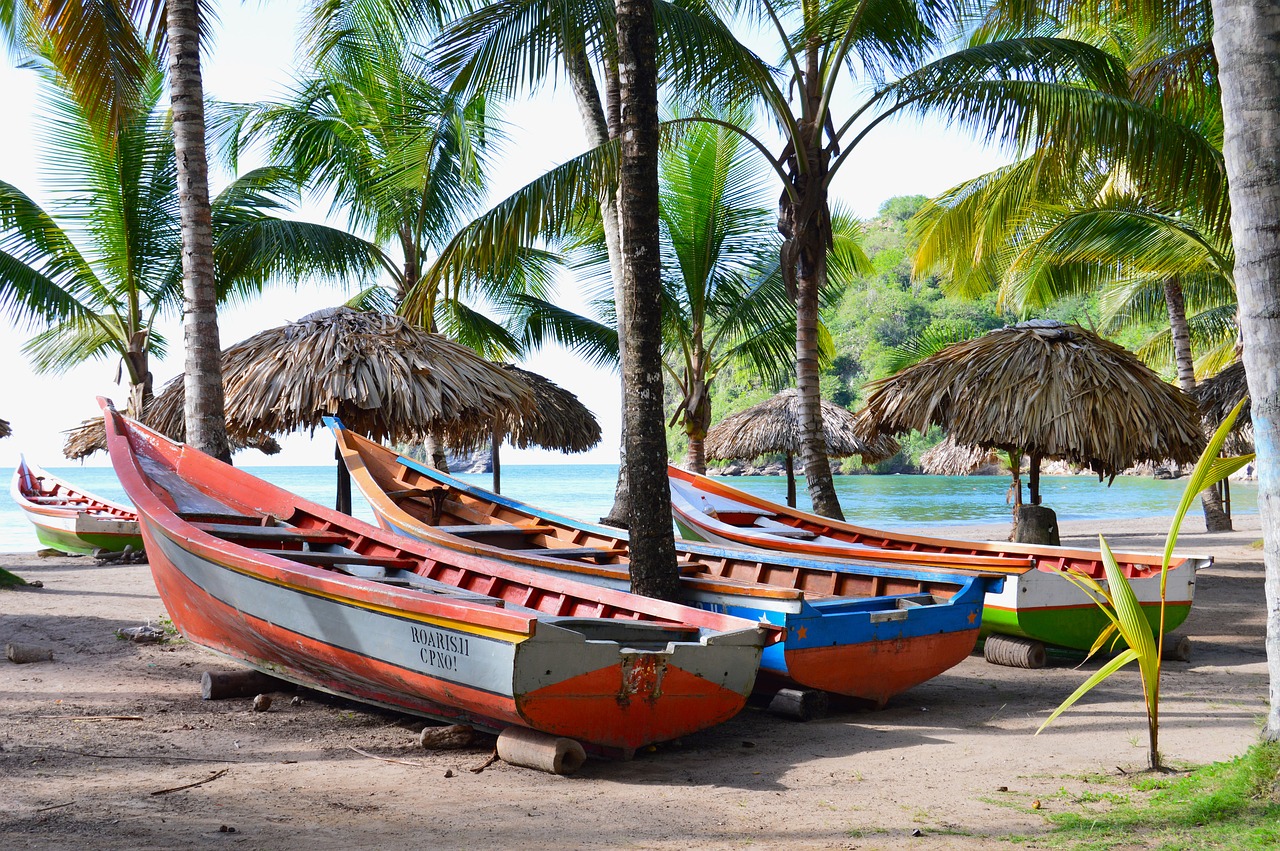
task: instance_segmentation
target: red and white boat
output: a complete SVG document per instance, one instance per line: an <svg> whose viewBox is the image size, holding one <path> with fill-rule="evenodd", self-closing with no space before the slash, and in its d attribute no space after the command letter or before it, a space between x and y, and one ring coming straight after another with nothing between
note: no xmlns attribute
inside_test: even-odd
<svg viewBox="0 0 1280 851"><path fill-rule="evenodd" d="M190 640L279 678L378 705L498 730L513 725L573 738L606 753L626 755L639 747L688 734L728 719L739 711L752 690L764 645L780 638L779 630L749 621L526 571L502 561L457 552L399 536L322 507L165 437L117 413L103 401L111 462L138 512L156 586L177 628Z"/></svg>

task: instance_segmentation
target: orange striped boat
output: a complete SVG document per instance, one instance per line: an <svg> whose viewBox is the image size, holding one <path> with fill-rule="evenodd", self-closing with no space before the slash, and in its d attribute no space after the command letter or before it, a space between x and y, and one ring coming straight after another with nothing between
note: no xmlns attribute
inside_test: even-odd
<svg viewBox="0 0 1280 851"><path fill-rule="evenodd" d="M668 468L675 522L683 535L691 539L753 547L769 552L863 559L933 562L938 559L963 559L1010 575L1002 590L987 593L982 616L983 635L1003 635L1077 650L1088 650L1110 621L1082 591L1056 574L1069 570L1106 582L1100 551L1007 542L977 542L932 537L915 533L872 529L790 508L735 488L721 480L672 467ZM1115 555L1136 593L1154 632L1158 630L1162 555L1120 552ZM1167 575L1165 632L1173 630L1184 622L1192 605L1197 570L1212 563L1209 557L1176 555Z"/></svg>

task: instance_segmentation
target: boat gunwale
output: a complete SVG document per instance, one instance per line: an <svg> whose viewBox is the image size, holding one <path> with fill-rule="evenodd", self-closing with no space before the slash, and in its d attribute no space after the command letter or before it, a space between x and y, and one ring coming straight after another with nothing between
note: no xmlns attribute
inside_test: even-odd
<svg viewBox="0 0 1280 851"><path fill-rule="evenodd" d="M117 420L126 421L122 414L104 405L113 462L117 453L128 452L125 465L116 464L117 473L129 492L126 476L135 479L145 506L131 495L140 511L167 530L182 529L181 538L204 551L261 563L279 573L297 576L339 589L360 589L372 597L394 602L392 609L406 604L428 615L433 609L455 620L531 634L537 621L544 620L554 627L557 615L544 611L516 612L483 603L444 599L417 591L385 586L372 580L343 575L269 554L217 537L184 520L149 487L130 435L136 435L158 454L173 457L168 466L177 473L183 461L198 468L222 463L163 436L132 420L127 421L128 434L120 430ZM450 550L390 532L306 500L264 480L252 477L258 488L281 503L355 538L365 539L414 559L435 562L581 601L598 602L618 611L643 616L636 619L697 626L702 641L759 628L753 622L648 598L634 598L630 595L553 576L547 576L488 558ZM129 444L127 451L111 441L112 436ZM264 516L274 512L258 508ZM233 477L238 471L232 467L228 471Z"/></svg>
<svg viewBox="0 0 1280 851"><path fill-rule="evenodd" d="M106 510L106 514L87 514L91 519L118 522L137 522L137 513L126 506L116 503L75 487L68 482L20 456L19 463L15 468L10 489L11 495L22 510L34 514L51 517L72 517L87 513L87 509ZM21 484L23 469L34 478L46 478L68 493L58 497L62 502L51 504L36 503L32 500ZM88 504L79 506L66 504L74 495L87 500Z"/></svg>

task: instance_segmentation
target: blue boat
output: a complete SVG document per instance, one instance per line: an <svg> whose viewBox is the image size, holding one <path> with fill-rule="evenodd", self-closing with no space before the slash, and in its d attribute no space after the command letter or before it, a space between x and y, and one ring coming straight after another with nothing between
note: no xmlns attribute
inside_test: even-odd
<svg viewBox="0 0 1280 851"><path fill-rule="evenodd" d="M677 541L677 551L685 604L785 627L785 642L765 649L760 675L772 685L815 689L863 699L882 707L890 697L958 665L976 646L984 594L1000 587L1004 576L975 570L963 572L932 565L884 566L859 560L792 556ZM583 522L548 512L456 479L348 431L338 421L327 418L348 471L384 528L460 551L504 559L540 571L571 575L578 580L621 589L629 588L627 533L623 530Z"/></svg>

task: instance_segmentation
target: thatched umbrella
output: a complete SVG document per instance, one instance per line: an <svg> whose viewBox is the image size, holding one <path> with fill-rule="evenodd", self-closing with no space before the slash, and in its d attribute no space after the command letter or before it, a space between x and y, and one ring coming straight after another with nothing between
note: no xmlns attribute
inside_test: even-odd
<svg viewBox="0 0 1280 851"><path fill-rule="evenodd" d="M174 440L185 443L184 388L184 375L180 374L166 383L160 394L154 396L146 407L143 419L147 425ZM80 425L66 432L68 436L63 450L66 457L72 460L80 460L96 452L107 450L103 417L85 419ZM247 433L234 422L228 422L228 435L233 452L248 448L257 449L267 456L277 454L282 448L273 437L259 433Z"/></svg>
<svg viewBox="0 0 1280 851"><path fill-rule="evenodd" d="M403 441L422 438L430 433L465 436L488 426L496 412L511 409L528 411L534 402L531 390L468 348L436 334L427 333L399 317L341 307L319 311L294 322L261 332L223 351L223 370L226 377L227 418L249 433L275 434L320 427L324 415L338 416L348 428L374 439Z"/></svg>
<svg viewBox="0 0 1280 851"><path fill-rule="evenodd" d="M725 418L708 430L704 444L706 457L719 459L750 458L776 452L784 453L788 485L787 490L788 506L796 506L796 492L793 455L802 450L798 392L794 389L787 389L763 402ZM900 447L892 438L879 436L866 441L857 433L855 416L845 408L822 399L821 410L828 454L837 457L860 455L864 463L874 463L896 454Z"/></svg>
<svg viewBox="0 0 1280 851"><path fill-rule="evenodd" d="M287 325L263 331L223 351L227 419L248 433L275 434L320 427L324 415L340 417L346 427L380 441L418 441L431 434L453 441L489 428L496 414L506 411L530 412L535 400L527 385L462 345L420 329L400 317L342 307L319 311ZM339 459L339 510L350 510L350 482Z"/></svg>
<svg viewBox="0 0 1280 851"><path fill-rule="evenodd" d="M1245 369L1242 361L1237 361L1199 384L1191 394L1200 408L1205 425L1210 431L1214 431L1241 400L1245 400L1224 450L1230 454L1239 455L1254 452L1253 430Z"/></svg>
<svg viewBox="0 0 1280 851"><path fill-rule="evenodd" d="M3 419L0 419L0 438L8 437L11 433L11 428L9 422Z"/></svg>
<svg viewBox="0 0 1280 851"><path fill-rule="evenodd" d="M952 476L969 475L977 470L997 462L994 450L972 445L958 445L949 434L944 440L923 454L920 460L921 471L929 475Z"/></svg>
<svg viewBox="0 0 1280 851"><path fill-rule="evenodd" d="M1140 460L1194 462L1205 443L1195 403L1184 392L1165 382L1127 350L1077 326L1050 321L1033 321L1001 329L951 346L869 386L871 393L859 420L863 434L898 434L936 424L947 430L956 442L1009 452L1015 483L1019 482L1018 461L1024 453L1030 456L1030 504L1040 505L1039 466L1042 459L1061 459L1092 469L1100 478L1111 477Z"/></svg>
<svg viewBox="0 0 1280 851"><path fill-rule="evenodd" d="M486 443L490 443L493 471L493 490L500 493L500 446L505 440L522 449L534 446L569 453L585 452L595 446L602 440L602 430L593 413L572 393L539 374L505 363L497 364L503 371L529 388L534 398L534 408L526 411L510 408L498 412L485 428L470 435L454 437L451 445L456 448L476 449Z"/></svg>

